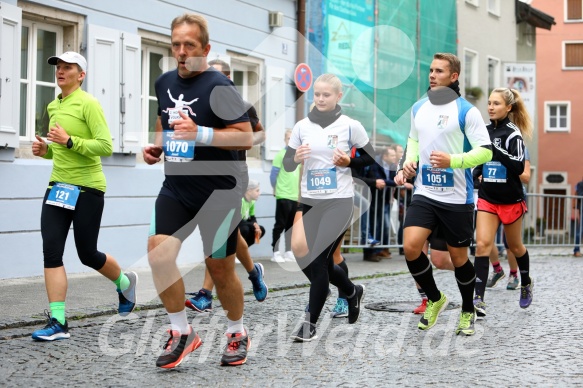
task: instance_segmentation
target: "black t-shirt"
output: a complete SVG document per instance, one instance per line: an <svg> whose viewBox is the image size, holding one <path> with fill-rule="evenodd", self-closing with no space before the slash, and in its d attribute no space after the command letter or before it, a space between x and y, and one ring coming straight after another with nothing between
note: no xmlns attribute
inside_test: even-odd
<svg viewBox="0 0 583 388"><path fill-rule="evenodd" d="M253 133L254 132L256 132L255 128L259 122L259 119L256 110L252 104L246 101L244 101L244 102L246 109L247 114L249 118ZM241 150L239 151L238 152L238 156L240 161L246 161L246 152L245 150ZM247 166L245 163L243 167L243 172L247 173Z"/></svg>
<svg viewBox="0 0 583 388"><path fill-rule="evenodd" d="M194 77L186 79L179 76L177 70L165 73L158 78L155 84L156 95L158 100L158 114L161 118L163 131L171 130L170 123L173 117L177 117L176 112L179 107L198 125L219 129L231 124L249 121L244 102L231 81L212 67ZM201 207L215 190L220 190L218 198L209 205L215 208L231 207L240 200L242 193L239 164L237 151L226 150L214 147L195 144L194 157L191 162L172 162L165 153L165 180L160 194L167 195L175 198L188 207L195 208Z"/></svg>

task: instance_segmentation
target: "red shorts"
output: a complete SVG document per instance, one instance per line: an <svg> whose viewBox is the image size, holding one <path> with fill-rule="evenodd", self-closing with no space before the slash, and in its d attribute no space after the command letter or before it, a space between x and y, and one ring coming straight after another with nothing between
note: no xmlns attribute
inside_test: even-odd
<svg viewBox="0 0 583 388"><path fill-rule="evenodd" d="M479 198L477 205L478 211L483 211L497 215L498 217L504 225L508 225L513 223L523 216L523 214L527 212L527 207L525 201L523 201L513 204L492 204L487 201L483 199Z"/></svg>

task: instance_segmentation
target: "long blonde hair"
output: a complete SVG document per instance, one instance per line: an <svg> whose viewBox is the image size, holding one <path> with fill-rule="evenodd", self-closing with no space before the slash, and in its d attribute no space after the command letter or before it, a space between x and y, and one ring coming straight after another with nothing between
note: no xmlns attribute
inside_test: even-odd
<svg viewBox="0 0 583 388"><path fill-rule="evenodd" d="M508 115L510 120L520 129L523 138L532 138L533 128L533 123L519 92L515 89L505 88L495 88L491 93L498 93L501 95L507 106L510 105L511 109Z"/></svg>

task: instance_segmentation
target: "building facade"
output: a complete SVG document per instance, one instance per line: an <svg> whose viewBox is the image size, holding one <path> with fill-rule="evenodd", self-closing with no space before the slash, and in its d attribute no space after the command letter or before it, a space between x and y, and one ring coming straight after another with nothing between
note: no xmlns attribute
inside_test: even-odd
<svg viewBox="0 0 583 388"><path fill-rule="evenodd" d="M59 93L54 74L54 67L47 64L47 58L68 51L78 51L88 59L88 72L82 88L99 99L109 125L114 145L114 155L103 160L108 186L99 247L117 258L123 266L147 266L146 241L153 204L163 179L163 165L147 166L141 160L141 148L151 141L158 109L152 85L157 77L174 66L170 49L170 24L173 18L186 12L200 13L209 23L211 51L208 59L219 58L229 61L233 69L232 78L244 98L255 105L268 135L266 143L249 152L256 157L263 153L268 160L283 146L284 131L295 124L293 72L297 64L297 5L295 0L271 0L268 7L260 0L230 2L228 7L215 2L189 2L150 0L104 1L88 2L83 0L61 1L56 0L26 1L8 0L0 2L1 31L0 50L0 176L4 182L0 187L0 278L39 275L43 273L40 216L42 198L50 176L51 162L32 156L31 146L36 134L45 136L48 130L46 106ZM71 235L66 246L65 262L69 272L88 271L78 260ZM178 259L188 262L203 260L200 238L194 235L188 241L187 255ZM261 181L265 193L270 192L269 180L261 162L251 165L251 176ZM275 207L272 196L265 195L258 214L269 225ZM271 251L269 243L254 247L256 255L268 255Z"/></svg>
<svg viewBox="0 0 583 388"><path fill-rule="evenodd" d="M583 179L583 166L578 157L583 141L583 96L581 89L583 78L583 2L579 0L535 0L531 4L544 12L554 15L556 24L550 31L537 29L536 33L537 45L537 52L536 56L539 99L537 105L539 149L539 168L538 175L541 193L574 195L575 184ZM567 217L570 210L567 205ZM558 220L562 223L566 220Z"/></svg>

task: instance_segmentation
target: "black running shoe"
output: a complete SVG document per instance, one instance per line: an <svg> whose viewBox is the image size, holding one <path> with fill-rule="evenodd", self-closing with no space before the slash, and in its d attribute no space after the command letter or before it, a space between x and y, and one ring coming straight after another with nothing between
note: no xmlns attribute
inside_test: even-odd
<svg viewBox="0 0 583 388"><path fill-rule="evenodd" d="M170 336L163 348L165 350L158 358L156 362L156 366L169 369L178 366L184 359L187 355L202 345L202 341L196 332L194 332L193 328L189 326L190 330L189 334L180 335L180 332L173 330L169 330Z"/></svg>
<svg viewBox="0 0 583 388"><path fill-rule="evenodd" d="M249 339L247 330L246 328L244 333L227 333L227 344L224 351L221 361L221 366L235 366L244 364L247 360L247 353L250 346L250 339Z"/></svg>
<svg viewBox="0 0 583 388"><path fill-rule="evenodd" d="M348 323L353 324L358 321L361 309L361 303L365 293L365 285L355 285L355 293L354 297L348 300L349 305L348 318Z"/></svg>
<svg viewBox="0 0 583 388"><path fill-rule="evenodd" d="M290 337L296 342L309 342L318 338L316 332L316 325L306 321L305 320L300 327L297 333Z"/></svg>

